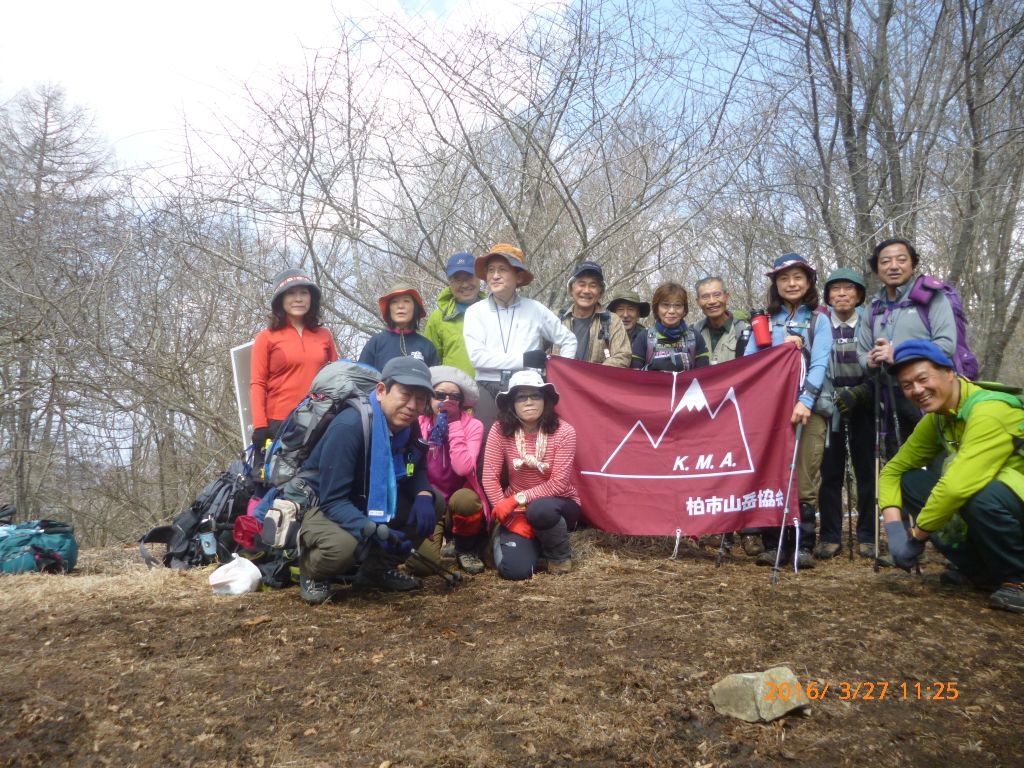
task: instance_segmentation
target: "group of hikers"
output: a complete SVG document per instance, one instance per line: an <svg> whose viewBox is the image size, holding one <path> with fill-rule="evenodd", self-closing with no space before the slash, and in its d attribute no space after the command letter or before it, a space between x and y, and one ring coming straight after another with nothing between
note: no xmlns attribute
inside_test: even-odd
<svg viewBox="0 0 1024 768"><path fill-rule="evenodd" d="M690 292L676 281L659 284L649 302L632 290L616 290L605 305L604 269L593 261L580 261L567 281L569 306L557 314L519 291L534 280L520 248L501 242L481 256L457 252L446 262L447 283L430 314L416 288L400 282L378 299L384 330L368 339L358 359L381 373L370 398L371 426L367 433L356 410L343 410L330 424L302 468L318 502L303 514L298 536L300 597L310 604L328 601L338 575L349 573L358 585L392 591L416 590L447 544L461 570L479 574L491 562L503 579L528 579L539 570L562 574L573 569L569 533L581 521L581 499L572 482L577 432L558 413L559 391L541 375L548 355L655 372L681 372L717 364L790 342L802 351L806 365L789 420L798 433L796 469L800 527L735 531L743 552L765 566L788 562L807 569L842 552L842 490L848 458L856 480L857 554L876 562L880 510L892 564L909 570L918 562L929 539L948 561L941 581L987 589L991 606L1024 613L1024 412L1019 398L975 385L955 299L934 278L918 275L919 255L910 242L896 237L879 243L868 260L882 287L869 301L864 276L846 267L831 272L820 286L816 268L795 252L778 257L770 269L765 309L750 315L730 308L728 287L720 276L703 277L693 288L702 318L688 325ZM273 438L323 365L339 358L331 335L320 323L320 289L305 272L291 268L275 276L269 326L256 337L252 355L251 394L254 446ZM733 533L716 544L732 548ZM879 455L890 457L878 476Z"/></svg>

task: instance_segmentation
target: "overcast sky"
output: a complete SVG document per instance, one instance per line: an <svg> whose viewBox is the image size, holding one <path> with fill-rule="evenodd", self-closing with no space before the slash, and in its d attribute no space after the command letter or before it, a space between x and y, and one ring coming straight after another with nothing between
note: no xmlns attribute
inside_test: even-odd
<svg viewBox="0 0 1024 768"><path fill-rule="evenodd" d="M331 0L177 0L171 4L132 0L45 0L6 4L0 43L0 98L5 100L22 88L49 81L63 86L72 102L89 109L120 158L127 163L163 163L180 157L181 128L185 119L197 127L213 129L218 124L210 112L223 110L241 99L241 82L261 89L278 71L303 72L309 50L333 42L338 19ZM523 12L518 3L495 0L337 0L339 11L354 18L368 18L380 12L455 26L480 15L495 23L500 9L506 23Z"/></svg>

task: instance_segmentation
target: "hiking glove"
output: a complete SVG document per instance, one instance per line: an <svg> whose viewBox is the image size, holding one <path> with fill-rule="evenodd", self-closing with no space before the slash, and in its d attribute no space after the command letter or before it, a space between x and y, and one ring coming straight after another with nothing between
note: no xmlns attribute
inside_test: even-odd
<svg viewBox="0 0 1024 768"><path fill-rule="evenodd" d="M410 522L415 523L417 535L422 538L427 538L432 534L436 525L436 514L433 494L429 495L418 495L412 505L410 516Z"/></svg>
<svg viewBox="0 0 1024 768"><path fill-rule="evenodd" d="M836 390L834 403L842 415L849 415L858 404L867 402L870 395L869 388L865 383L854 387L847 387Z"/></svg>
<svg viewBox="0 0 1024 768"><path fill-rule="evenodd" d="M252 430L252 443L259 452L263 451L267 441L273 439L273 435L271 431L268 427L259 427Z"/></svg>
<svg viewBox="0 0 1024 768"><path fill-rule="evenodd" d="M918 558L923 554L925 547L925 542L909 536L901 520L884 523L889 545L889 551L895 565L900 568L908 571L917 564Z"/></svg>
<svg viewBox="0 0 1024 768"><path fill-rule="evenodd" d="M383 550L391 554L404 557L409 555L413 548L412 543L405 535L402 531L382 525L378 527L376 541ZM380 536L383 532L384 537Z"/></svg>
<svg viewBox="0 0 1024 768"><path fill-rule="evenodd" d="M842 415L849 415L857 403L857 398L852 389L848 387L836 389L834 402L836 407Z"/></svg>
<svg viewBox="0 0 1024 768"><path fill-rule="evenodd" d="M543 350L531 350L523 353L523 367L528 368L542 369L546 367L547 355Z"/></svg>
<svg viewBox="0 0 1024 768"><path fill-rule="evenodd" d="M495 519L504 524L506 520L519 506L514 496L508 496L493 506L492 513Z"/></svg>

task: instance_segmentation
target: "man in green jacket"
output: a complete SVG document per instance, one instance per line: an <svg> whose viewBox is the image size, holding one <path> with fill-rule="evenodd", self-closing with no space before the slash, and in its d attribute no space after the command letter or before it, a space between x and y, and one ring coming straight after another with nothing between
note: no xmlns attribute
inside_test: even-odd
<svg viewBox="0 0 1024 768"><path fill-rule="evenodd" d="M916 563L929 539L958 569L944 576L944 582L965 578L980 587L996 590L989 596L992 607L1024 614L1024 454L1024 407L1017 397L983 388L955 374L951 359L932 341L912 339L895 346L892 369L906 398L925 414L903 446L882 471L878 491L890 552L896 565L908 569ZM922 468L943 451L947 455L941 476ZM908 532L901 518L903 510L917 516Z"/></svg>
<svg viewBox="0 0 1024 768"><path fill-rule="evenodd" d="M463 333L465 309L488 295L480 289L480 282L474 274L474 257L468 251L454 253L448 260L446 267L449 286L442 291L437 300L437 309L429 316L423 333L436 347L441 364L459 368L472 378L476 375L466 349Z"/></svg>

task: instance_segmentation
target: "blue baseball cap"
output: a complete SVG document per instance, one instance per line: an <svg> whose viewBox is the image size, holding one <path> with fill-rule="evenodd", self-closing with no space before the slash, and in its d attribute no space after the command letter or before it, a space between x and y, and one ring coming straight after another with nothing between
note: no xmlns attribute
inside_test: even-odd
<svg viewBox="0 0 1024 768"><path fill-rule="evenodd" d="M465 272L473 276L475 259L469 252L461 251L453 254L449 257L446 267L446 273L449 278L460 272Z"/></svg>
<svg viewBox="0 0 1024 768"><path fill-rule="evenodd" d="M950 358L935 344L927 340L913 339L902 342L895 347L893 355L894 362L891 368L893 372L897 372L899 368L908 363L920 360L927 360L938 366L954 370L954 365Z"/></svg>

